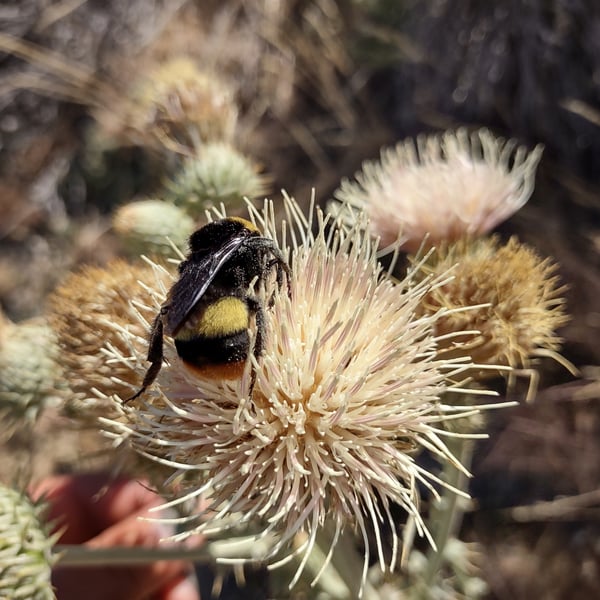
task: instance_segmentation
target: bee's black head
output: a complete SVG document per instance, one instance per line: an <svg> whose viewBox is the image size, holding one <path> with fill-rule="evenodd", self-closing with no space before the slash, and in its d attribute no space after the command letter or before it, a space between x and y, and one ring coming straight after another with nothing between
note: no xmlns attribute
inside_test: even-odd
<svg viewBox="0 0 600 600"><path fill-rule="evenodd" d="M189 244L190 252L194 253L201 252L209 252L219 247L224 243L236 237L250 237L260 235L258 230L254 224L244 219L236 217L229 217L209 223L196 231L192 234L189 240Z"/></svg>

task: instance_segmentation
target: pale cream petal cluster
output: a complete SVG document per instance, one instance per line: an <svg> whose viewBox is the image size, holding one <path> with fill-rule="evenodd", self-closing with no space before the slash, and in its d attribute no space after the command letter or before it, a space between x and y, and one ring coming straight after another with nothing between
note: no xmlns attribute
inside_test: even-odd
<svg viewBox="0 0 600 600"><path fill-rule="evenodd" d="M332 551L345 524L356 527L365 544L365 574L368 562L373 530L383 568L382 529L393 532L393 555L388 566L393 567L398 549L399 524L392 515L392 505L402 506L423 534L417 485L431 486L436 478L416 464L412 451L423 447L461 468L441 439L443 421L474 409L450 406L441 399L470 364L469 356L440 361L436 354L435 324L442 313L417 317L419 302L441 279L426 278L418 284L412 276L397 284L387 277L376 259L376 243L365 234L361 224L349 230L317 212L316 235L294 202L286 198L287 224L278 245L289 259L292 275L289 293L284 287L266 312L266 336L264 352L256 364L256 381L250 394L250 365L241 381L219 382L199 379L188 373L178 360L171 340L166 338L166 361L155 383L143 397L123 407L131 424L111 423L117 431L132 436L140 451L174 467L174 477L186 474L183 485L188 491L179 501L205 495L211 507L188 526L195 532L219 531L245 523L262 523L262 535L275 534L278 541L264 559L273 559L280 551L302 553L300 572L313 547L318 530L326 523L335 530ZM262 212L251 215L266 235L275 238L277 228L270 203ZM128 362L141 382L147 365L143 356L119 357L121 364ZM300 533L304 543L294 551L288 549Z"/></svg>
<svg viewBox="0 0 600 600"><path fill-rule="evenodd" d="M343 205L332 203L331 210L340 213L346 222L353 222L356 214L365 210L369 217L371 234L380 238L382 246L393 244L401 233L406 251L416 252L425 239L428 246L436 246L442 241L453 241L466 236L484 235L512 215L527 202L533 190L535 171L542 154L541 145L529 152L515 141L496 138L485 128L471 133L464 129L437 135L421 136L398 143L395 147L382 150L380 160L366 162L353 181L345 180L334 195Z"/></svg>

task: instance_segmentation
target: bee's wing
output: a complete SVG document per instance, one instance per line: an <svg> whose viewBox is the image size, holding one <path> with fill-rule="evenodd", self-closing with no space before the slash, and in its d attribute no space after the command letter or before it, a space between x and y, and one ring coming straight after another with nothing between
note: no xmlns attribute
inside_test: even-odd
<svg viewBox="0 0 600 600"><path fill-rule="evenodd" d="M201 257L189 260L179 279L173 286L169 294L167 318L167 332L174 337L185 322L194 308L206 291L217 274L230 257L244 242L246 236L235 236L224 243L219 249L212 251Z"/></svg>

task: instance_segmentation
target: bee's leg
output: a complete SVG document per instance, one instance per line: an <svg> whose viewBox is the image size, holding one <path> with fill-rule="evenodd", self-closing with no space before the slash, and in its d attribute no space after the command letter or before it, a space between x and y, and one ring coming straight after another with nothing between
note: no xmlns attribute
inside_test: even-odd
<svg viewBox="0 0 600 600"><path fill-rule="evenodd" d="M246 300L250 310L255 316L256 325L255 330L255 336L252 351L254 357L258 360L263 351L264 347L265 319L262 304L256 299L249 296ZM256 379L256 371L254 365L251 368L251 376L249 390L249 396L253 395L252 394Z"/></svg>
<svg viewBox="0 0 600 600"><path fill-rule="evenodd" d="M291 274L290 269L280 252L273 252L274 258L267 262L265 269L265 275L275 267L276 269L276 277L277 289L282 289L284 274L288 285L287 287L288 295L289 297L291 294L290 280ZM269 307L273 306L275 299L275 292L273 292L268 303Z"/></svg>
<svg viewBox="0 0 600 600"><path fill-rule="evenodd" d="M287 263L281 255L277 260L276 264L277 266L277 283L279 288L281 288L283 284L283 276L285 275L286 280L288 287L288 296L291 292L291 288L290 284L291 280L291 271Z"/></svg>
<svg viewBox="0 0 600 600"><path fill-rule="evenodd" d="M137 393L125 400L126 403L140 396L155 380L162 366L163 356L163 310L161 310L156 317L152 326L147 357L147 360L151 363L144 377L141 388Z"/></svg>
<svg viewBox="0 0 600 600"><path fill-rule="evenodd" d="M259 302L255 301L255 307L251 307L255 313L256 325L256 332L253 350L253 353L257 359L262 354L264 347L264 343L265 321L264 312Z"/></svg>

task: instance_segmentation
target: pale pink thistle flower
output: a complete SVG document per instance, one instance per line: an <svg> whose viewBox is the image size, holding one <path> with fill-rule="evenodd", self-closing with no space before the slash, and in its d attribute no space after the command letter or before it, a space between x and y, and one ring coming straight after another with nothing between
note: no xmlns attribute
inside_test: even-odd
<svg viewBox="0 0 600 600"><path fill-rule="evenodd" d="M112 421L113 428L131 436L140 451L174 468L174 477L185 474L182 484L188 491L172 504L207 496L210 508L201 515L190 515L187 534L225 531L244 523L263 523L259 538L275 534L276 542L262 559L273 561L282 553L303 555L294 583L298 579L316 541L316 533L327 522L335 526L328 562L344 526L356 526L365 545L363 584L371 551L368 530L373 528L382 569L386 569L381 533L384 526L392 531L393 549L388 568L393 569L397 560L399 527L391 513L392 503L402 506L421 534L429 537L419 514L418 482L432 490L437 478L414 462L413 451L423 447L462 470L442 440L443 421L473 412L473 407L447 405L441 398L448 392L457 391L460 372L473 366L468 356L444 360L437 358L434 328L439 314L416 317L418 306L427 292L447 279L447 275L416 282L412 276L396 284L383 271L376 258L376 243L365 235L363 222L349 230L318 212L317 234L293 200L286 197L287 225L278 244L291 265L291 295L283 288L266 312L266 337L263 355L255 361L256 381L250 396L250 363L240 381L212 381L195 378L178 359L171 339L165 339L166 362L144 400L129 409L130 426ZM261 213L251 208L252 218L266 235L275 239L277 229L271 203ZM142 380L147 366L143 356L124 357ZM305 534L300 549L289 549L297 534ZM272 290L256 290L266 298Z"/></svg>
<svg viewBox="0 0 600 600"><path fill-rule="evenodd" d="M542 145L529 152L515 141L496 138L485 128L471 133L464 129L437 135L421 136L398 143L395 147L382 150L380 161L367 161L353 181L345 180L334 195L343 205L331 204L331 211L340 214L346 223L352 223L357 213L366 212L369 218L371 235L379 237L383 247L393 244L401 233L403 237L403 251L416 252L424 241L431 247L443 241L454 241L463 237L484 235L511 216L525 204L533 191L535 171L542 154Z"/></svg>

